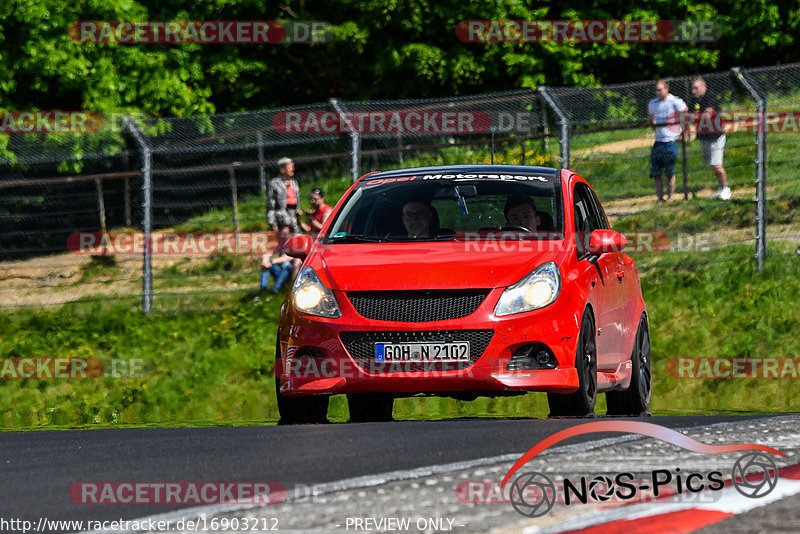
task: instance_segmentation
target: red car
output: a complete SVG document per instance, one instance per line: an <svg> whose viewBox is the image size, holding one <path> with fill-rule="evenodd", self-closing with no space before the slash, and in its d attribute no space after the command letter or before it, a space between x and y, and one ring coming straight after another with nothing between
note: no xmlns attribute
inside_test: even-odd
<svg viewBox="0 0 800 534"><path fill-rule="evenodd" d="M650 394L651 362L647 314L634 259L620 251L628 244L623 234L610 230L603 208L586 180L571 170L521 166L473 165L405 169L364 175L340 200L316 240L306 235L294 236L286 245L287 254L305 261L281 310L276 350L275 375L281 424L325 422L329 395L347 393L351 421L391 421L394 397L423 394L446 395L460 399L547 391L551 416L593 416L597 394L605 391L609 415L638 415L648 412Z"/></svg>

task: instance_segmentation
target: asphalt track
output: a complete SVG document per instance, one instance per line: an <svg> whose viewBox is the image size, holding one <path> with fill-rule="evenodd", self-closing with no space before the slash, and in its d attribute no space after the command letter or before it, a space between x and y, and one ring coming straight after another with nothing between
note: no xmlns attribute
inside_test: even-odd
<svg viewBox="0 0 800 534"><path fill-rule="evenodd" d="M288 487L297 484L317 484L361 476L523 452L542 439L564 428L589 421L585 419L458 419L441 421L409 421L385 423L310 425L288 427L266 426L165 429L151 428L0 433L0 517L26 519L35 522L41 517L64 520L77 519L108 520L138 518L182 508L174 505L86 505L73 503L68 494L69 487L76 482L138 481L143 482L211 481L222 482L268 481L281 483ZM710 416L665 416L640 419L677 429L740 420L759 416L714 415ZM619 434L581 436L564 443L594 440Z"/></svg>

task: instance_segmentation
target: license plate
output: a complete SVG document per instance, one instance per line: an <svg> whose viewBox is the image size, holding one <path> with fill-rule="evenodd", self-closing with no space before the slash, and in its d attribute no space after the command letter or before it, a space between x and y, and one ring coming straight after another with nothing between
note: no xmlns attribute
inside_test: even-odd
<svg viewBox="0 0 800 534"><path fill-rule="evenodd" d="M449 342L445 343L375 343L375 363L420 362L426 363L435 362L469 362L470 351L468 342Z"/></svg>

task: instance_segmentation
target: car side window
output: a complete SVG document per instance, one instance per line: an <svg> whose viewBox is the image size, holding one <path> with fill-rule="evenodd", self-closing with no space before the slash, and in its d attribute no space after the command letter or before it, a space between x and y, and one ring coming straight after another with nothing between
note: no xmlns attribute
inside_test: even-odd
<svg viewBox="0 0 800 534"><path fill-rule="evenodd" d="M578 183L574 189L574 211L575 217L576 249L578 258L588 253L588 245L591 232L602 227L599 216L594 205L591 196L591 191L583 184Z"/></svg>
<svg viewBox="0 0 800 534"><path fill-rule="evenodd" d="M610 229L610 225L600 202L595 193L590 189L583 186L589 194L591 198L598 223L600 225L599 228L606 229Z"/></svg>

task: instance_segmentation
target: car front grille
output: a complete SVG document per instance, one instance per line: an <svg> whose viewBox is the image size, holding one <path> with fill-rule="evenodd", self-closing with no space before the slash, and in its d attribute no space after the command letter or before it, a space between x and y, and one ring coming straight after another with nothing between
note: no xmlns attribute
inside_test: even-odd
<svg viewBox="0 0 800 534"><path fill-rule="evenodd" d="M449 330L415 331L359 332L340 332L340 338L345 348L354 359L359 367L370 373L422 372L427 371L457 370L466 368L474 364L480 357L486 349L495 332L489 328L479 330ZM470 342L469 362L437 362L433 363L411 362L396 363L392 364L375 362L375 343L450 342L464 342Z"/></svg>
<svg viewBox="0 0 800 534"><path fill-rule="evenodd" d="M412 291L355 291L347 292L347 296L358 313L367 319L406 322L431 322L466 317L475 311L489 294L490 289L471 289L467 290L434 290Z"/></svg>

